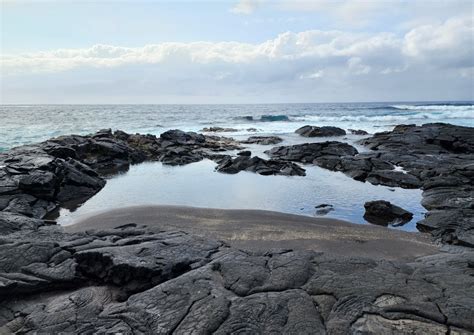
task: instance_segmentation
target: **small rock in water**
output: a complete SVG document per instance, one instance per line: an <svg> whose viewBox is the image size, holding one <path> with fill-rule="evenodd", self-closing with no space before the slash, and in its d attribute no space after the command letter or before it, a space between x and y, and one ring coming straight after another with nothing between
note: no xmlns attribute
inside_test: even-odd
<svg viewBox="0 0 474 335"><path fill-rule="evenodd" d="M246 151L241 151L236 154L239 156L245 156L250 157L251 155L251 151L245 150Z"/></svg>
<svg viewBox="0 0 474 335"><path fill-rule="evenodd" d="M207 127L200 130L203 132L237 132L238 130L234 128L215 127L214 127Z"/></svg>
<svg viewBox="0 0 474 335"><path fill-rule="evenodd" d="M365 210L364 219L371 223L385 226L392 225L399 226L404 224L408 222L413 218L413 214L387 201L381 200L373 201L364 203Z"/></svg>
<svg viewBox="0 0 474 335"><path fill-rule="evenodd" d="M334 210L334 209L333 205L329 204L321 204L314 207L318 210L316 210L316 214L319 215L323 216Z"/></svg>
<svg viewBox="0 0 474 335"><path fill-rule="evenodd" d="M364 130L359 130L361 129L357 130L353 129L348 129L351 134L358 135L368 135L368 132Z"/></svg>
<svg viewBox="0 0 474 335"><path fill-rule="evenodd" d="M241 141L241 143L248 144L255 144L266 145L277 144L283 141L283 139L277 136L252 136L247 139L248 140Z"/></svg>

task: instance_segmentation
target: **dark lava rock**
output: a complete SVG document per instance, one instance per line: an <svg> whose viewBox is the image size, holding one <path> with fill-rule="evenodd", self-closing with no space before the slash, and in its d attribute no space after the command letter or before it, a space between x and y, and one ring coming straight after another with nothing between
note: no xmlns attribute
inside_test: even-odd
<svg viewBox="0 0 474 335"><path fill-rule="evenodd" d="M237 153L238 156L245 156L250 157L251 155L251 151L245 150L247 151L242 151Z"/></svg>
<svg viewBox="0 0 474 335"><path fill-rule="evenodd" d="M318 215L322 216L326 215L330 212L334 210L334 209L333 205L329 204L322 204L315 206L316 210L316 215Z"/></svg>
<svg viewBox="0 0 474 335"><path fill-rule="evenodd" d="M224 173L233 174L243 171L254 172L263 175L268 175L305 176L305 170L297 165L296 164L284 161L270 159L269 161L256 156L250 158L250 156L240 156L236 158L229 157L226 159L222 160L216 168L216 171Z"/></svg>
<svg viewBox="0 0 474 335"><path fill-rule="evenodd" d="M302 135L300 136L309 137L323 137L342 136L346 135L346 134L345 130L337 127L329 126L325 126L321 127L313 126L306 125L296 130L295 133Z"/></svg>
<svg viewBox="0 0 474 335"><path fill-rule="evenodd" d="M163 140L168 141L179 144L193 144L204 143L205 141L205 137L204 135L192 132L186 132L179 130L170 130L161 134L160 137Z"/></svg>
<svg viewBox="0 0 474 335"><path fill-rule="evenodd" d="M365 210L364 219L371 223L387 226L389 224L398 226L404 224L408 222L413 218L413 214L399 207L394 205L387 201L379 200L375 201L367 202L364 205Z"/></svg>
<svg viewBox="0 0 474 335"><path fill-rule="evenodd" d="M37 218L43 218L59 206L79 204L98 192L105 184L104 176L128 169L131 164L135 164L148 160L155 160L171 165L181 165L196 162L206 158L215 159L218 152L241 149L239 143L229 138L205 135L177 130L171 130L164 133L158 138L153 135L128 134L122 131L113 132L108 128L91 135L85 136L74 135L57 137L38 144L19 147L0 154L0 211L7 211Z"/></svg>
<svg viewBox="0 0 474 335"><path fill-rule="evenodd" d="M245 140L240 142L240 143L247 144L252 144L269 145L281 143L284 140L277 136L252 136Z"/></svg>
<svg viewBox="0 0 474 335"><path fill-rule="evenodd" d="M421 258L409 263L353 257L338 257L311 251L291 251L247 252L230 248L222 243L179 232L152 232L129 225L120 228L71 234L64 233L60 227L42 227L35 231L15 232L2 237L0 248L0 333L15 333L144 333L214 333L219 334L240 333L335 334L358 333L380 334L395 333L468 333L474 331L474 322L471 317L474 310L474 297L471 288L474 284L472 273L473 252L441 253Z"/></svg>
<svg viewBox="0 0 474 335"><path fill-rule="evenodd" d="M434 123L430 124L425 124L421 126L411 125L398 125L390 132L376 133L373 137L363 140L362 143L373 150L383 150L392 151L409 149L410 151L416 150L425 153L461 153L465 154L474 153L474 128L440 123Z"/></svg>
<svg viewBox="0 0 474 335"><path fill-rule="evenodd" d="M375 170L368 174L365 180L375 185L383 185L393 187L400 187L404 188L413 189L420 188L421 184L420 180L416 177L408 173L404 173L400 171L388 170Z"/></svg>
<svg viewBox="0 0 474 335"><path fill-rule="evenodd" d="M369 135L369 133L367 131L363 130L348 129L350 130L348 131L352 134L357 135Z"/></svg>
<svg viewBox="0 0 474 335"><path fill-rule="evenodd" d="M332 141L327 142L315 143L309 143L290 146L282 146L273 148L264 152L273 158L285 160L302 162L303 163L311 163L316 159L323 156L354 156L359 152L354 147L346 143Z"/></svg>

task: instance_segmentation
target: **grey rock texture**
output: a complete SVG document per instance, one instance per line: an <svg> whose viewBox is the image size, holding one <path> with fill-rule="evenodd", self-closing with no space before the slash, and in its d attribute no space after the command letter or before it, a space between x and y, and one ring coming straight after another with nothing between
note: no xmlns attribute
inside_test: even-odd
<svg viewBox="0 0 474 335"><path fill-rule="evenodd" d="M383 261L361 258L344 258L308 251L276 250L263 253L251 253L230 248L223 243L177 232L150 233L144 228L128 225L115 229L69 234L54 226L23 230L4 235L0 241L0 332L21 334L52 333L194 334L211 333L221 334L238 333L324 334L359 333L375 334L420 332L425 333L468 333L473 331L474 293L469 288L474 285L473 252L443 253L421 258L411 263Z"/></svg>

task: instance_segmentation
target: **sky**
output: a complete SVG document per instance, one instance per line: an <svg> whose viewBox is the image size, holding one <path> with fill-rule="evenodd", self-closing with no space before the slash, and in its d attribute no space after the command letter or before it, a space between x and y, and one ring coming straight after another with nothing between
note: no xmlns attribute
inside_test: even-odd
<svg viewBox="0 0 474 335"><path fill-rule="evenodd" d="M474 0L371 0L316 0L164 1L141 0L133 1L91 0L85 1L64 0L48 1L18 0L0 0L1 12L0 103L32 104L37 103L66 104L179 103L243 103L402 101L474 100Z"/></svg>

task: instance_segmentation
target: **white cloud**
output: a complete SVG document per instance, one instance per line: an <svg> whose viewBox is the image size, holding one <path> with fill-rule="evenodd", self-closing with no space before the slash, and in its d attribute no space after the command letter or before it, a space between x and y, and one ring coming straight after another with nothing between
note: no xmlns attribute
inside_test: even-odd
<svg viewBox="0 0 474 335"><path fill-rule="evenodd" d="M310 30L297 33L286 32L261 43L219 42L170 43L152 44L134 48L101 45L80 49L64 49L17 55L5 55L1 56L2 99L9 101L12 97L28 90L42 93L48 86L50 90L67 85L70 95L93 94L135 96L146 94L155 97L158 92L172 96L188 96L212 92L217 95L251 95L268 96L267 101L273 96L281 98L285 96L282 92L313 97L311 83L319 83L318 94L326 94L330 101L330 95L341 91L367 95L375 94L385 86L385 92L413 94L426 89L427 94L435 94L439 91L450 92L456 90L465 95L472 89L474 60L472 18L459 16L436 25L426 25L414 28L401 37L391 33L359 33L339 31Z"/></svg>
<svg viewBox="0 0 474 335"><path fill-rule="evenodd" d="M474 25L472 16L451 18L441 25L424 25L413 29L405 35L404 44L404 52L409 56L428 62L443 66L462 67L470 67L474 66Z"/></svg>

